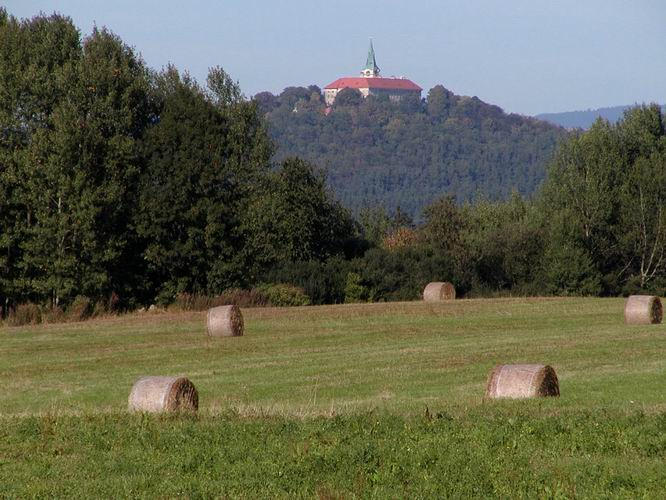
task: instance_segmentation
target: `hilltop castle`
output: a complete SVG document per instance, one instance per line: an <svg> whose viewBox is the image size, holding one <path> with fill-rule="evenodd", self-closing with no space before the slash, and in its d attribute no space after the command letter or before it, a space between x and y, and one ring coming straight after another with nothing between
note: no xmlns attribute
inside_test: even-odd
<svg viewBox="0 0 666 500"><path fill-rule="evenodd" d="M386 78L380 76L380 69L377 65L373 46L371 40L366 63L360 77L346 77L340 78L331 83L324 88L324 92L325 102L328 107L332 105L338 92L345 88L351 88L359 90L363 97L370 95L386 95L392 100L398 100L407 95L415 95L419 97L423 89L410 80L403 77L398 78L394 77Z"/></svg>

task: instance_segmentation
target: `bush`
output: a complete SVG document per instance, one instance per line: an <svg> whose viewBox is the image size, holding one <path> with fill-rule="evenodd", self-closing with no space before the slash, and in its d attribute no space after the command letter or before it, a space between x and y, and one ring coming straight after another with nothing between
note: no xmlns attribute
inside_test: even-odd
<svg viewBox="0 0 666 500"><path fill-rule="evenodd" d="M169 310L180 311L202 311L210 308L213 300L213 298L208 296L195 294L181 293L176 296L174 301L168 306Z"/></svg>
<svg viewBox="0 0 666 500"><path fill-rule="evenodd" d="M330 304L343 303L345 298L346 275L350 270L350 262L336 256L325 261L319 261L313 260L288 263L272 270L264 277L264 281L276 283L289 283L301 287L309 297L312 304Z"/></svg>
<svg viewBox="0 0 666 500"><path fill-rule="evenodd" d="M419 299L426 284L432 281L447 281L450 276L458 292L458 282L453 274L451 261L443 255L434 252L427 248L417 247L415 248L402 248L391 251L380 248L375 248L367 252L363 258L354 260L354 269L361 277L360 283L368 289L368 301L394 301L415 300ZM463 289L461 293L467 291Z"/></svg>
<svg viewBox="0 0 666 500"><path fill-rule="evenodd" d="M416 231L407 227L400 227L386 235L382 240L381 247L387 250L397 250L397 249L413 247L417 245L419 238Z"/></svg>
<svg viewBox="0 0 666 500"><path fill-rule="evenodd" d="M169 310L182 311L203 311L215 307L223 305L236 305L240 307L259 307L269 305L269 298L261 291L257 289L245 290L236 288L232 288L224 291L223 293L217 296L209 296L184 293L178 294L174 302L169 305Z"/></svg>
<svg viewBox="0 0 666 500"><path fill-rule="evenodd" d="M56 323L60 323L66 321L66 317L65 313L61 307L57 306L53 306L52 308L46 309L42 312L42 322L49 324Z"/></svg>
<svg viewBox="0 0 666 500"><path fill-rule="evenodd" d="M92 315L94 308L94 304L88 297L82 296L77 296L69 307L67 308L66 315L69 320L78 321L82 321L88 318Z"/></svg>
<svg viewBox="0 0 666 500"><path fill-rule="evenodd" d="M234 304L240 307L260 307L269 305L269 299L263 292L256 288L248 290L237 288L232 288L224 291L220 296L216 297L214 306L221 305L227 305Z"/></svg>
<svg viewBox="0 0 666 500"><path fill-rule="evenodd" d="M106 301L98 301L95 302L89 317L98 317L106 315L110 313L111 311Z"/></svg>
<svg viewBox="0 0 666 500"><path fill-rule="evenodd" d="M288 284L264 284L257 287L259 291L267 297L271 305L276 306L301 306L310 305L310 299L306 294L303 288Z"/></svg>
<svg viewBox="0 0 666 500"><path fill-rule="evenodd" d="M16 326L40 324L42 321L42 313L39 305L31 303L19 304L14 310L10 312L7 322L11 326Z"/></svg>
<svg viewBox="0 0 666 500"><path fill-rule="evenodd" d="M240 307L285 306L292 306L309 305L311 301L302 288L287 284L263 284L249 290L235 288L228 289L218 296L212 296L184 293L178 294L175 300L169 306L169 310L178 311L203 311L217 306L234 304Z"/></svg>
<svg viewBox="0 0 666 500"><path fill-rule="evenodd" d="M361 284L361 276L357 273L351 272L347 274L345 289L345 303L355 303L367 301L368 290Z"/></svg>
<svg viewBox="0 0 666 500"><path fill-rule="evenodd" d="M121 310L121 306L122 302L118 294L114 290L110 295L108 300L106 304L105 304L107 312L118 312Z"/></svg>

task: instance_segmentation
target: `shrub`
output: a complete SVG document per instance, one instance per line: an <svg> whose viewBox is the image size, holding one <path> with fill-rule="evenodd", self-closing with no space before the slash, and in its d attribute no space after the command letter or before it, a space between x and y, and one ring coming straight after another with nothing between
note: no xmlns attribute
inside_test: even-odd
<svg viewBox="0 0 666 500"><path fill-rule="evenodd" d="M403 248L413 247L417 244L419 239L416 231L407 227L400 227L386 235L382 240L381 247L387 250L395 250Z"/></svg>
<svg viewBox="0 0 666 500"><path fill-rule="evenodd" d="M276 306L299 306L310 305L310 299L306 294L303 288L288 284L264 284L257 287L260 292L266 296L271 305Z"/></svg>
<svg viewBox="0 0 666 500"><path fill-rule="evenodd" d="M350 269L350 262L336 256L325 261L312 260L287 263L276 268L269 272L264 278L265 282L280 283L289 283L303 288L313 304L331 304L344 302L345 294L346 277Z"/></svg>
<svg viewBox="0 0 666 500"><path fill-rule="evenodd" d="M108 303L102 300L95 302L89 317L97 317L105 315L110 313L110 309Z"/></svg>
<svg viewBox="0 0 666 500"><path fill-rule="evenodd" d="M64 322L66 320L66 316L62 308L58 306L53 306L52 308L46 309L42 312L42 322L47 324Z"/></svg>
<svg viewBox="0 0 666 500"><path fill-rule="evenodd" d="M211 307L212 297L203 295L184 293L179 293L174 300L169 306L169 310L184 311L200 311L208 309Z"/></svg>
<svg viewBox="0 0 666 500"><path fill-rule="evenodd" d="M14 310L10 312L7 322L11 326L17 326L38 324L42 322L42 313L39 305L31 303L19 304Z"/></svg>
<svg viewBox="0 0 666 500"><path fill-rule="evenodd" d="M121 300L118 294L115 291L110 294L107 304L106 302L106 308L107 312L119 312L121 308Z"/></svg>
<svg viewBox="0 0 666 500"><path fill-rule="evenodd" d="M66 314L67 318L74 321L80 321L84 320L88 318L92 315L94 308L94 304L88 297L84 296L77 296L67 309Z"/></svg>
<svg viewBox="0 0 666 500"><path fill-rule="evenodd" d="M358 303L367 300L368 291L361 283L361 276L357 273L351 272L347 274L345 289L345 303Z"/></svg>
<svg viewBox="0 0 666 500"><path fill-rule="evenodd" d="M415 248L403 248L391 251L380 248L376 248L367 252L363 258L354 261L354 268L361 278L361 282L368 290L368 301L419 300L424 288L429 282L451 276L453 282L458 290L458 281L454 278L452 263L443 255L426 248L417 247ZM466 290L461 290L462 295Z"/></svg>
<svg viewBox="0 0 666 500"><path fill-rule="evenodd" d="M256 288L247 290L236 288L226 289L220 296L218 296L215 300L214 306L223 305L229 305L233 304L242 307L259 307L268 305L269 301L266 295L261 291Z"/></svg>
<svg viewBox="0 0 666 500"><path fill-rule="evenodd" d="M177 295L175 301L169 305L169 310L184 311L203 311L215 307L223 305L236 305L240 307L259 307L269 305L269 298L261 291L257 289L246 290L234 288L223 291L219 296L209 296L196 294L182 293Z"/></svg>

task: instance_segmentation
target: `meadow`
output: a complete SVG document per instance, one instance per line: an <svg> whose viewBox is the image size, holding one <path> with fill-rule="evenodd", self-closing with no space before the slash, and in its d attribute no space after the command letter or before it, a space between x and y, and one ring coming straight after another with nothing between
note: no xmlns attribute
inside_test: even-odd
<svg viewBox="0 0 666 500"><path fill-rule="evenodd" d="M205 313L139 313L75 323L1 329L0 364L3 391L0 401L0 497L80 496L85 497L316 497L323 498L392 497L663 497L666 492L666 390L666 325L626 326L623 322L624 299L574 298L511 298L466 300L437 304L416 302L305 307L244 309L245 337L212 339L205 335ZM198 389L201 406L197 415L129 415L126 410L128 394L135 380L142 375L186 375ZM483 401L487 375L496 363L550 363L560 380L561 397L518 401Z"/></svg>

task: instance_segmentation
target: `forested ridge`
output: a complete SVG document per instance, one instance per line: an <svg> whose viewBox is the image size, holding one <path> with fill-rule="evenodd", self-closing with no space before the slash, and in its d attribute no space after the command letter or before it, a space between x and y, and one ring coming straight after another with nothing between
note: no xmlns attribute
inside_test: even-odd
<svg viewBox="0 0 666 500"><path fill-rule="evenodd" d="M383 96L363 99L356 90L348 89L341 92L327 115L319 87L289 87L277 96L264 92L254 96L266 118L269 132L277 147L277 158L297 155L326 168L329 184L345 206L356 212L364 206L382 205L392 212L399 208L417 219L425 206L444 194L452 194L458 202L468 201L482 195L490 199L505 199L514 191L530 196L544 179L547 162L551 159L557 143L566 135L563 129L539 120L514 114L506 114L499 107L485 103L476 97L457 96L439 84L429 90L426 99L408 98L396 103Z"/></svg>
<svg viewBox="0 0 666 500"><path fill-rule="evenodd" d="M345 91L329 117L321 113L317 89L308 89L311 98L295 98L288 106L264 94L249 101L222 67L211 68L204 86L172 66L154 72L118 37L104 27L83 38L69 18L57 15L18 20L0 8L0 302L2 318L12 323L56 319L72 310L78 316L136 309L153 304L194 308L222 302L283 305L417 299L429 281L452 281L460 296L520 295L618 295L641 291L662 294L666 291L666 134L659 105L630 108L615 125L600 119L588 130L562 135L562 130L500 112L473 99L457 98L442 88L431 89L427 102L361 100L357 94ZM479 144L460 137L485 137L488 157L536 156L559 140L542 185L528 198L515 189L505 200L482 195L465 202L452 191L424 191L422 212L414 205L375 205L380 193L366 193L367 207L358 201L355 215L332 194L318 164L276 150L267 130L286 112L290 122L339 123L340 137L366 144L375 133L411 137L411 142L392 141L396 157L417 156L438 146L455 149L465 165ZM492 137L536 142L531 154ZM405 123L452 132L422 138ZM312 133L308 148L322 148L311 123L302 129ZM391 159L380 140L374 154ZM351 127L374 117L366 127ZM505 170L488 170L501 178Z"/></svg>

